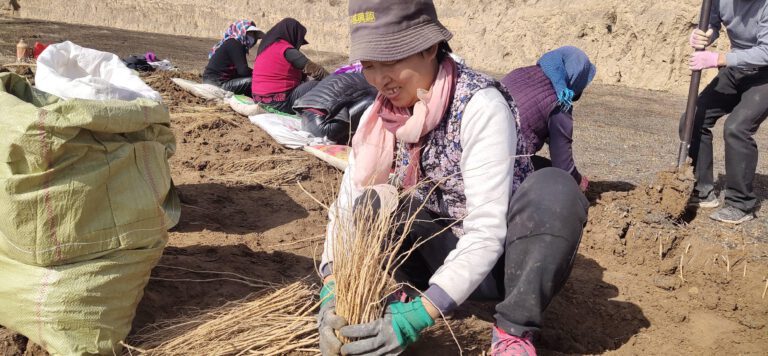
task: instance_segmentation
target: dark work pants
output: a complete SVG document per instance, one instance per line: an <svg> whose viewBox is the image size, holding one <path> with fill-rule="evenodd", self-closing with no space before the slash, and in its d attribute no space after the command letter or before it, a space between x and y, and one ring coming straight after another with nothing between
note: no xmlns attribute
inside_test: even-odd
<svg viewBox="0 0 768 356"><path fill-rule="evenodd" d="M245 95L251 98L252 77L244 77L242 78L233 79L223 83L221 86L221 88L239 95Z"/></svg>
<svg viewBox="0 0 768 356"><path fill-rule="evenodd" d="M529 176L511 199L508 211L508 229L505 244L505 251L491 272L473 293L469 299L482 300L502 300L496 307L496 324L509 333L516 335L538 331L544 310L564 284L569 276L586 221L589 203L569 174L557 168L545 168ZM456 246L458 239L449 229L425 242L404 262L396 278L405 279L421 290L428 288L428 280L442 264L447 256ZM450 225L451 221L440 217L423 209L417 211L418 201L408 199L400 208L401 214L415 214L416 221L408 234L408 240L404 249L410 249L416 242L433 235Z"/></svg>
<svg viewBox="0 0 768 356"><path fill-rule="evenodd" d="M724 130L726 178L725 187L725 203L745 211L754 210L757 200L752 188L758 160L758 147L753 137L768 114L768 68L760 71L750 71L733 68L722 68L718 75L699 95L689 153L693 161L696 178L695 193L700 197L705 197L714 189L713 160L713 136L711 130L719 119L725 115L730 114L725 123ZM684 115L680 124L680 133L682 138L684 123Z"/></svg>
<svg viewBox="0 0 768 356"><path fill-rule="evenodd" d="M291 91L288 94L285 101L268 103L261 104L269 106L284 113L292 114L296 114L292 107L296 100L297 100L307 93L320 82L315 80L311 80L302 83Z"/></svg>
<svg viewBox="0 0 768 356"><path fill-rule="evenodd" d="M235 94L242 95L251 96L251 91L252 77L243 77L229 80L230 81L221 82L217 80L209 78L204 78L203 82L207 84L211 84L219 87L223 89L234 93Z"/></svg>

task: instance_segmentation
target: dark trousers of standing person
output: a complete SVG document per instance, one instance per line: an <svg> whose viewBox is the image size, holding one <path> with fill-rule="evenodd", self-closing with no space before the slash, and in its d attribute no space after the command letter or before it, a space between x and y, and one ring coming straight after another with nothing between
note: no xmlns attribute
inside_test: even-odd
<svg viewBox="0 0 768 356"><path fill-rule="evenodd" d="M284 113L293 114L297 114L293 109L293 105L296 101L307 93L317 85L320 82L315 80L312 80L304 82L292 90L285 94L285 100L279 101L273 101L269 103L262 103L262 105L265 105Z"/></svg>
<svg viewBox="0 0 768 356"><path fill-rule="evenodd" d="M689 155L693 160L696 179L695 192L700 198L705 198L714 189L713 160L713 140L712 129L720 118L728 114L724 127L726 182L725 180L725 203L746 212L750 212L755 208L757 200L753 190L753 184L758 158L758 147L753 137L768 114L768 66L759 70L749 70L734 68L722 68L717 76L702 92L698 98L692 137L690 144ZM680 134L682 138L684 127L684 115L680 123Z"/></svg>
<svg viewBox="0 0 768 356"><path fill-rule="evenodd" d="M497 304L495 317L497 325L510 334L517 335L539 331L543 312L565 283L570 273L586 221L589 203L569 174L557 168L546 168L529 175L509 202L505 251L492 270L469 298L475 300L502 300ZM424 209L419 209L421 202L407 197L399 208L398 219L401 223L410 220L414 221L408 234L402 252L408 251L417 243L421 244L404 262L396 274L396 279L407 282L421 290L426 290L431 277L444 262L449 253L455 249L458 239L450 228L452 221ZM397 236L402 236L403 224L397 230Z"/></svg>
<svg viewBox="0 0 768 356"><path fill-rule="evenodd" d="M252 77L242 77L223 82L215 79L207 78L209 79L204 78L203 82L207 84L211 84L238 95L244 95L250 97L251 95Z"/></svg>

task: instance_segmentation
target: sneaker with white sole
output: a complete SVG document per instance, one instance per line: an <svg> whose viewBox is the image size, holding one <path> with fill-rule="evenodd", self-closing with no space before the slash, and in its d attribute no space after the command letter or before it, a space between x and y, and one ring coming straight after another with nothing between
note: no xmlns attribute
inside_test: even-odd
<svg viewBox="0 0 768 356"><path fill-rule="evenodd" d="M531 333L527 333L522 336L511 335L494 325L492 332L492 345L491 356L536 356L536 350L533 345Z"/></svg>
<svg viewBox="0 0 768 356"><path fill-rule="evenodd" d="M726 205L726 206L718 210L710 215L710 218L717 221L733 224L740 224L744 222L749 221L755 218L754 213L750 212L746 212L739 209L730 205Z"/></svg>
<svg viewBox="0 0 768 356"><path fill-rule="evenodd" d="M714 191L710 191L710 193L705 197L700 197L694 193L689 200L687 205L691 207L710 208L714 208L719 207L720 203L717 196Z"/></svg>

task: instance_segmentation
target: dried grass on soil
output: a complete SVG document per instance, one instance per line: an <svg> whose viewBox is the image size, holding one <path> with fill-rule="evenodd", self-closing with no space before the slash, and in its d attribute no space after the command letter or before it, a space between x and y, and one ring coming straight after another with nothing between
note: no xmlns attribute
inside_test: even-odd
<svg viewBox="0 0 768 356"><path fill-rule="evenodd" d="M194 317L167 321L157 325L150 326L139 332L135 338L139 346L128 349L147 355L284 355L297 352L319 353L315 314L318 304L314 297L315 287L301 281L276 290L238 302L234 302Z"/></svg>
<svg viewBox="0 0 768 356"><path fill-rule="evenodd" d="M299 152L288 152L281 156L261 156L232 161L216 162L212 162L205 168L217 173L209 175L211 178L227 182L243 184L258 184L268 186L280 186L290 184L294 184L298 181L308 177L310 168L311 158Z"/></svg>

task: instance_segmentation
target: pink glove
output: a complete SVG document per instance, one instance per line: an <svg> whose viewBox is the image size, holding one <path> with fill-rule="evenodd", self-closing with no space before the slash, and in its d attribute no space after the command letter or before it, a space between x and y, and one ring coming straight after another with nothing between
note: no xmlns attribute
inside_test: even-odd
<svg viewBox="0 0 768 356"><path fill-rule="evenodd" d="M588 188L589 182L588 178L584 175L583 174L579 185L579 186L582 192L586 192Z"/></svg>
<svg viewBox="0 0 768 356"><path fill-rule="evenodd" d="M710 68L714 68L718 67L719 53L715 52L707 51L700 51L692 54L689 60L689 65L690 69L695 71Z"/></svg>
<svg viewBox="0 0 768 356"><path fill-rule="evenodd" d="M709 29L706 33L698 29L694 29L691 34L689 38L689 44L692 48L697 49L703 49L708 46L709 46L712 34L713 34L713 30Z"/></svg>

